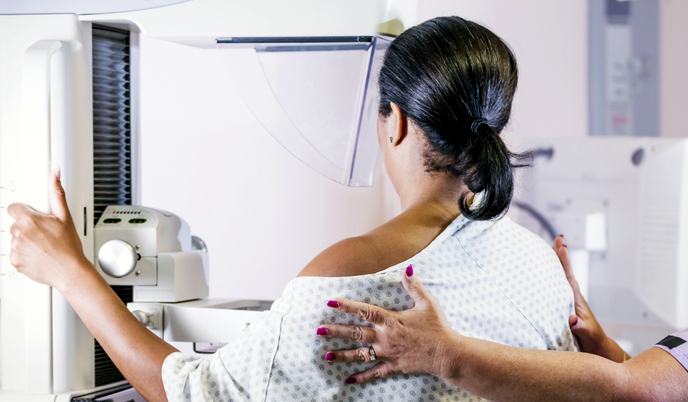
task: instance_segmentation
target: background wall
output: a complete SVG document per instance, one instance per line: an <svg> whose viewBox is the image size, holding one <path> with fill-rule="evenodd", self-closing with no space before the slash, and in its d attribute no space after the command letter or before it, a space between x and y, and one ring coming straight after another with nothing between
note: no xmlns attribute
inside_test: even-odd
<svg viewBox="0 0 688 402"><path fill-rule="evenodd" d="M188 221L194 234L203 238L209 246L211 270L211 297L278 298L284 286L319 252L340 239L364 233L399 212L398 200L382 169L378 169L378 184L370 189L346 188L321 176L290 155L256 121L236 93L215 50L201 50L141 36L141 200L143 205L158 207L176 213ZM504 134L508 143L516 144L525 136L582 136L587 134L587 103L586 2L578 0L554 2L531 0L513 2L506 0L460 1L450 0L434 1L422 0L417 13L419 22L440 15L457 15L485 24L509 43L516 53L521 73L512 122Z"/></svg>
<svg viewBox="0 0 688 402"><path fill-rule="evenodd" d="M660 0L660 127L661 137L688 137L688 121L685 117L688 106L688 43L685 39L688 35L688 26L685 21L688 14L688 2L681 0Z"/></svg>
<svg viewBox="0 0 688 402"><path fill-rule="evenodd" d="M485 25L509 44L515 53L519 67L519 83L514 102L512 120L503 135L507 143L517 145L522 138L530 136L557 136L566 137L585 136L588 132L588 118L587 77L588 65L587 40L587 1L573 0L556 1L528 0L511 1L507 0L438 0L426 1L419 1L418 20L422 21L440 15L456 15Z"/></svg>

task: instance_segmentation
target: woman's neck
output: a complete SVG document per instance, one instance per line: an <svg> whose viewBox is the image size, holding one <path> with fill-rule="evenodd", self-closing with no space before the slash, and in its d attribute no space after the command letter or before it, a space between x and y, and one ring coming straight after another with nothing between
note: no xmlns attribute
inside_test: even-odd
<svg viewBox="0 0 688 402"><path fill-rule="evenodd" d="M425 213L431 214L441 219L452 220L458 216L460 212L458 201L462 194L468 190L461 180L444 174L433 174L425 173L426 177L420 178L417 180L407 180L399 186L398 193L400 197L401 207L403 213L417 213L420 209Z"/></svg>

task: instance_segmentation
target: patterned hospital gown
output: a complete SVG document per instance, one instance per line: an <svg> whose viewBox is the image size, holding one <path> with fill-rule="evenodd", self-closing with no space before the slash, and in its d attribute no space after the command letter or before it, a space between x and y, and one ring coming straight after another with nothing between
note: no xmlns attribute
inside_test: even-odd
<svg viewBox="0 0 688 402"><path fill-rule="evenodd" d="M178 353L169 354L163 365L162 376L165 389L170 401L430 401L478 401L483 400L439 378L427 375L399 375L365 384L344 384L351 374L370 368L374 363L329 363L325 358L327 351L364 346L353 342L316 336L316 329L324 323L360 324L364 322L325 306L328 300L339 297L371 303L391 310L405 310L414 307L414 302L401 285L401 276L408 265L413 264L414 272L437 298L453 328L464 335L524 348L574 351L576 347L568 325L568 317L574 313L573 295L555 253L543 240L505 217L495 221L470 221L460 216L427 247L409 260L374 274L349 277L301 277L290 281L281 297L263 317L249 326L239 339L228 344L214 354L204 358Z"/></svg>

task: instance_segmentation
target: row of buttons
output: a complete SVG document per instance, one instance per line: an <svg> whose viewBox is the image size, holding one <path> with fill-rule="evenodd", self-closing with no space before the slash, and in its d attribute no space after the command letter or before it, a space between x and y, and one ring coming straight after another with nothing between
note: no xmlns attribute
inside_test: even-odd
<svg viewBox="0 0 688 402"><path fill-rule="evenodd" d="M122 219L114 218L108 218L103 221L104 224L113 224L120 223ZM134 218L136 219L131 219L130 218L129 223L136 224L141 224L146 222L146 219Z"/></svg>
<svg viewBox="0 0 688 402"><path fill-rule="evenodd" d="M113 214L139 214L142 212L138 211L113 211Z"/></svg>

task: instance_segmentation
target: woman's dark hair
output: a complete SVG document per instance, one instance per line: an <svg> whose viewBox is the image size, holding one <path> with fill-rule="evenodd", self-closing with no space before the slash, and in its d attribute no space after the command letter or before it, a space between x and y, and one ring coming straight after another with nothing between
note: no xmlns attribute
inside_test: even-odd
<svg viewBox="0 0 688 402"><path fill-rule="evenodd" d="M506 213L513 195L513 169L520 166L511 161L522 158L507 149L499 134L509 120L512 101L517 85L517 63L511 50L498 36L479 24L456 17L438 17L408 29L393 41L386 53L379 77L380 97L379 113L384 117L390 116L392 102L425 133L428 144L425 154L425 164L428 172L447 172L461 178L472 193L483 193L483 199L469 210L467 193L460 195L459 206L463 215L472 220L488 220Z"/></svg>

